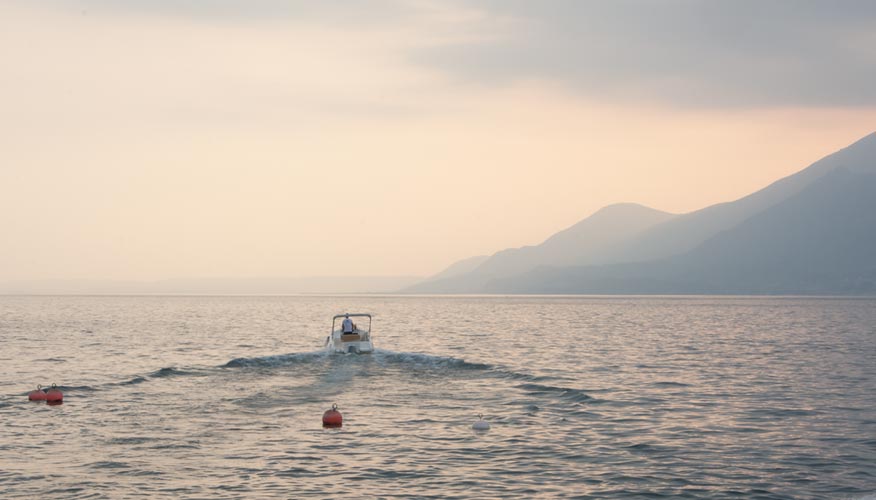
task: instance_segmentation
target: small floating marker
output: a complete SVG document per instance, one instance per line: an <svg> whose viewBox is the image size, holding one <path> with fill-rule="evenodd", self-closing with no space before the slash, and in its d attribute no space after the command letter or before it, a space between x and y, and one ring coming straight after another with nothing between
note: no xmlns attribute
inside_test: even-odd
<svg viewBox="0 0 876 500"><path fill-rule="evenodd" d="M338 428L342 427L342 423L343 419L342 415L337 409L337 404L333 404L331 409L325 412L322 419L323 427L332 428Z"/></svg>
<svg viewBox="0 0 876 500"><path fill-rule="evenodd" d="M486 421L483 420L482 414L478 414L479 420L472 425L472 429L479 431L486 431L491 428L490 424Z"/></svg>
<svg viewBox="0 0 876 500"><path fill-rule="evenodd" d="M62 404L63 400L63 396L62 392L58 389L56 384L52 384L52 386L46 393L46 398L47 404L52 405L58 405Z"/></svg>
<svg viewBox="0 0 876 500"><path fill-rule="evenodd" d="M47 397L46 393L42 390L42 386L38 384L37 388L29 393L28 396L29 401L46 401Z"/></svg>

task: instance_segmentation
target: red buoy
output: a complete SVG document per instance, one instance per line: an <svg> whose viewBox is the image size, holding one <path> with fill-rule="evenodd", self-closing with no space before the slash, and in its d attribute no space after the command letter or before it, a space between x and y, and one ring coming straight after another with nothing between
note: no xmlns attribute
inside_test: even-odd
<svg viewBox="0 0 876 500"><path fill-rule="evenodd" d="M29 401L46 401L47 397L46 393L42 390L42 386L38 385L37 389L30 392L28 396Z"/></svg>
<svg viewBox="0 0 876 500"><path fill-rule="evenodd" d="M337 428L342 427L342 421L343 419L341 413L337 409L337 404L333 404L331 409L326 411L323 416L323 426L326 427Z"/></svg>
<svg viewBox="0 0 876 500"><path fill-rule="evenodd" d="M46 393L46 400L48 404L53 405L61 404L63 401L63 395L61 391L57 388L56 384L52 384L52 386Z"/></svg>

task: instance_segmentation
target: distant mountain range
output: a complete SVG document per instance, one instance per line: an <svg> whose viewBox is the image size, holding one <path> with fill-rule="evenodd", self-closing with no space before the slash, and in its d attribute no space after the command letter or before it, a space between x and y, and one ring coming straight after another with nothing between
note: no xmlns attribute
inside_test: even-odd
<svg viewBox="0 0 876 500"><path fill-rule="evenodd" d="M263 278L206 278L174 279L155 281L56 280L36 280L0 283L0 294L170 294L193 295L276 295L304 293L389 293L418 282L422 278L410 277L330 277Z"/></svg>
<svg viewBox="0 0 876 500"><path fill-rule="evenodd" d="M562 293L619 294L876 294L876 134L871 134L848 147L822 159L803 170L739 200L710 206L687 214L674 215L633 204L611 205L536 246L503 250L491 256L469 259L403 291L413 293Z"/></svg>

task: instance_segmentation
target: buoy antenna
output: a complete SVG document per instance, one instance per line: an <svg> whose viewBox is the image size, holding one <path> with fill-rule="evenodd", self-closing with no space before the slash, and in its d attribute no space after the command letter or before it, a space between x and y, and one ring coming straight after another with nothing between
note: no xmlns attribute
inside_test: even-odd
<svg viewBox="0 0 876 500"><path fill-rule="evenodd" d="M485 431L490 429L490 425L488 421L483 420L483 416L480 412L478 415L479 420L472 424L472 429L479 431Z"/></svg>
<svg viewBox="0 0 876 500"><path fill-rule="evenodd" d="M327 427L338 428L342 426L343 418L342 414L337 410L338 407L336 403L332 405L331 409L326 411L323 415L323 427Z"/></svg>

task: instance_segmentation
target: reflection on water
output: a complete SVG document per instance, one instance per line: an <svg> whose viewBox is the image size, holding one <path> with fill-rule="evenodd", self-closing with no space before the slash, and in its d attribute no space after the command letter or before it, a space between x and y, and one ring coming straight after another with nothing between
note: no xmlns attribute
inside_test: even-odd
<svg viewBox="0 0 876 500"><path fill-rule="evenodd" d="M421 297L0 297L0 489L5 497L103 497L152 496L228 498L271 497L430 497L441 498L534 497L621 498L661 496L680 498L862 498L876 492L876 300L779 298ZM356 310L374 313L374 355L328 355L320 350L334 313ZM55 382L65 393L62 407L27 402L30 389ZM321 416L335 402L345 418L342 429L322 429ZM492 427L487 433L471 429L481 412Z"/></svg>

